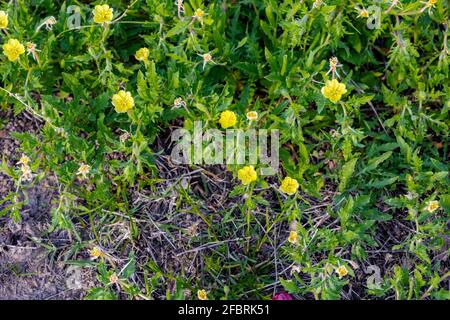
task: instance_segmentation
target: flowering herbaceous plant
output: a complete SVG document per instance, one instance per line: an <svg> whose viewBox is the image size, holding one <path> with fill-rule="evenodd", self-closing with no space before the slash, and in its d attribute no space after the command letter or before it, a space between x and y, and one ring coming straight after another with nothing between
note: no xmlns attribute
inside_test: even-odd
<svg viewBox="0 0 450 320"><path fill-rule="evenodd" d="M45 227L32 237L53 259L81 268L91 279L78 278L83 299L271 299L276 300L321 299L450 299L449 230L450 193L448 132L450 103L449 58L449 1L417 1L263 0L231 1L172 0L96 1L85 5L78 1L20 0L0 3L0 147L3 153L0 180L0 234L9 232L11 223L19 226L33 219L37 193L42 195L40 207ZM62 234L67 242L52 242L52 234ZM26 124L19 130L12 125L17 118ZM17 147L8 151L9 140L17 142Z"/></svg>

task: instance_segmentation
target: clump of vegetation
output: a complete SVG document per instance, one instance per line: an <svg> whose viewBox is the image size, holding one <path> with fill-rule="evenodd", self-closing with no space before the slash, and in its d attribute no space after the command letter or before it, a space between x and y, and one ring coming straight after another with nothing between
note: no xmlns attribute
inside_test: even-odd
<svg viewBox="0 0 450 320"><path fill-rule="evenodd" d="M260 0L230 1L172 0L96 1L91 4L51 0L29 1L19 0L0 5L0 109L24 113L42 123L40 134L15 133L23 157L12 167L3 159L2 171L16 181L16 188L0 201L0 215L19 222L23 208L27 206L27 189L50 176L55 178L56 201L51 205L52 231L65 230L73 241L63 256L66 263L96 269L99 283L86 294L87 299L239 299L253 298L268 299L282 290L299 299L449 299L450 198L448 173L450 88L449 67L449 1L422 1ZM170 132L181 127L191 132L198 120L207 129L279 129L281 170L269 178L259 173L260 165L180 165L170 161Z"/></svg>

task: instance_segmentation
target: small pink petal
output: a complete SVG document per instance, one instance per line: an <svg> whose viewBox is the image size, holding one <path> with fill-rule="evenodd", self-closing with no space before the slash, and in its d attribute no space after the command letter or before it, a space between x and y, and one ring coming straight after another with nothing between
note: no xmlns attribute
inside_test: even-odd
<svg viewBox="0 0 450 320"><path fill-rule="evenodd" d="M272 298L272 300L293 300L293 299L288 293L284 292L282 292L275 294Z"/></svg>

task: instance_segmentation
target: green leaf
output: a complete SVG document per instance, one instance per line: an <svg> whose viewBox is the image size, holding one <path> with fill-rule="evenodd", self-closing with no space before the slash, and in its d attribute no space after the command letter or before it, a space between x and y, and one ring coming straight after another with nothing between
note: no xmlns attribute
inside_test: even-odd
<svg viewBox="0 0 450 320"><path fill-rule="evenodd" d="M345 164L344 164L342 168L339 176L340 178L339 190L340 192L344 192L346 188L348 181L353 174L354 173L356 164L358 160L358 158L354 158L349 161Z"/></svg>
<svg viewBox="0 0 450 320"><path fill-rule="evenodd" d="M386 152L380 156L376 158L369 160L368 165L358 174L362 174L370 171L375 169L382 163L391 157L392 153L392 151L387 151L389 152Z"/></svg>

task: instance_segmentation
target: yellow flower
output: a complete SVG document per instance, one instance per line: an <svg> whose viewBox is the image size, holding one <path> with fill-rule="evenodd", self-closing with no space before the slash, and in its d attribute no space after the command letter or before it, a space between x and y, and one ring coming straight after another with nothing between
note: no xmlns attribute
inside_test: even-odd
<svg viewBox="0 0 450 320"><path fill-rule="evenodd" d="M280 189L283 193L290 195L292 195L296 193L299 186L297 180L289 177L287 177L282 181Z"/></svg>
<svg viewBox="0 0 450 320"><path fill-rule="evenodd" d="M429 201L427 206L427 210L431 213L438 209L439 207L439 202L437 201Z"/></svg>
<svg viewBox="0 0 450 320"><path fill-rule="evenodd" d="M148 48L141 48L136 52L135 57L138 61L147 61L150 53Z"/></svg>
<svg viewBox="0 0 450 320"><path fill-rule="evenodd" d="M6 29L8 25L8 14L4 11L0 11L0 29Z"/></svg>
<svg viewBox="0 0 450 320"><path fill-rule="evenodd" d="M289 237L288 236L288 241L292 244L296 244L298 241L298 236L297 232L293 231L291 231Z"/></svg>
<svg viewBox="0 0 450 320"><path fill-rule="evenodd" d="M22 155L18 162L17 161L18 166L19 164L22 165L27 166L29 164L30 160L31 159L27 156L23 154Z"/></svg>
<svg viewBox="0 0 450 320"><path fill-rule="evenodd" d="M256 121L258 118L258 113L255 111L251 111L246 114L248 120L251 121Z"/></svg>
<svg viewBox="0 0 450 320"><path fill-rule="evenodd" d="M421 2L425 4L425 8L431 8L435 6L438 1L436 0L429 0L426 2Z"/></svg>
<svg viewBox="0 0 450 320"><path fill-rule="evenodd" d="M25 53L25 48L18 40L14 39L10 39L7 43L3 45L4 54L5 54L10 61L16 61L19 57L20 55Z"/></svg>
<svg viewBox="0 0 450 320"><path fill-rule="evenodd" d="M364 9L360 9L359 12L358 17L367 18L369 18L369 13L367 9L363 8Z"/></svg>
<svg viewBox="0 0 450 320"><path fill-rule="evenodd" d="M113 9L108 6L110 5L105 4L103 5L96 5L94 11L93 10L94 18L94 22L97 23L101 24L102 23L106 23L111 21L113 17Z"/></svg>
<svg viewBox="0 0 450 320"><path fill-rule="evenodd" d="M330 80L332 81L328 80L326 81L326 85L321 90L322 94L328 99L334 103L338 102L341 98L343 94L347 92L345 84L341 83L337 80L335 79Z"/></svg>
<svg viewBox="0 0 450 320"><path fill-rule="evenodd" d="M224 130L235 125L237 121L237 118L234 112L226 110L227 111L222 112L220 118L219 122Z"/></svg>
<svg viewBox="0 0 450 320"><path fill-rule="evenodd" d="M116 112L120 113L124 113L133 108L134 106L134 100L130 92L125 92L124 90L120 90L119 92L112 97L112 103L115 108Z"/></svg>
<svg viewBox="0 0 450 320"><path fill-rule="evenodd" d="M336 270L337 275L338 273L339 278L341 278L347 275L348 273L348 271L346 267L344 266L339 266Z"/></svg>
<svg viewBox="0 0 450 320"><path fill-rule="evenodd" d="M93 249L89 250L89 254L92 259L94 260L99 258L103 258L105 256L104 252L98 247L96 245Z"/></svg>
<svg viewBox="0 0 450 320"><path fill-rule="evenodd" d="M243 185L248 185L252 182L257 180L257 174L253 166L245 166L245 167L239 170L238 171L238 177L241 181Z"/></svg>
<svg viewBox="0 0 450 320"><path fill-rule="evenodd" d="M80 165L80 166L78 170L77 175L81 175L83 179L86 179L88 174L89 174L90 170L90 166L85 164L84 164Z"/></svg>
<svg viewBox="0 0 450 320"><path fill-rule="evenodd" d="M203 18L205 14L203 10L199 8L197 9L196 10L194 14L194 17L197 18L201 19Z"/></svg>
<svg viewBox="0 0 450 320"><path fill-rule="evenodd" d="M203 288L202 290L198 290L197 292L197 296L199 300L208 300L207 293Z"/></svg>

